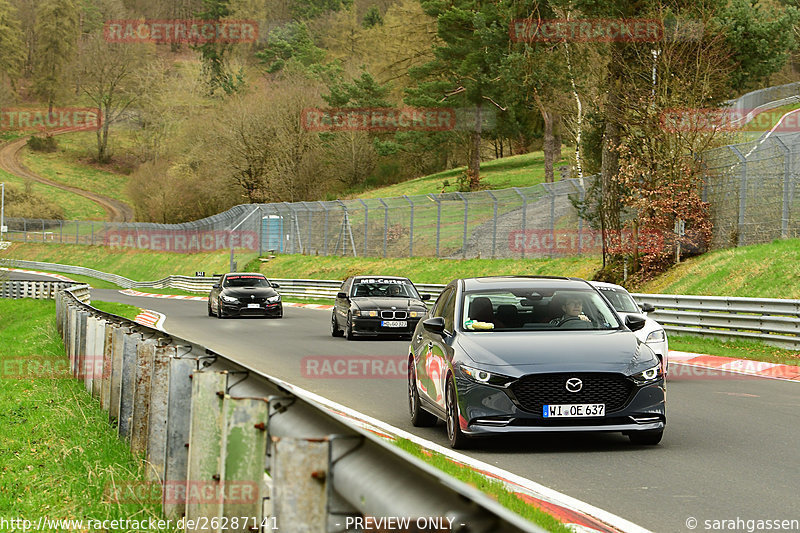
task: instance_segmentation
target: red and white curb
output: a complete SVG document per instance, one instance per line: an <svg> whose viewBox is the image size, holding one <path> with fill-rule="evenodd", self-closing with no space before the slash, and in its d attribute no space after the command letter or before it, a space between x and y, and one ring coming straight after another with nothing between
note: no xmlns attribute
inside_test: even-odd
<svg viewBox="0 0 800 533"><path fill-rule="evenodd" d="M670 370L668 374L668 380L671 375L679 379L682 372L672 370L672 365L682 365L702 369L773 379L793 381L800 381L800 366L772 363L754 360L740 359L718 356L714 356L696 353L675 351L670 350L669 355Z"/></svg>
<svg viewBox="0 0 800 533"><path fill-rule="evenodd" d="M208 297L204 296L170 295L143 292L130 289L120 290L119 293L131 296L172 299L195 301L207 301ZM284 302L283 305L287 307L293 307L314 309L329 310L333 308L333 305L315 304L309 304L289 302Z"/></svg>
<svg viewBox="0 0 800 533"><path fill-rule="evenodd" d="M140 324L162 331L164 331L163 324L167 317L163 314L152 310L142 309L140 313L134 318L134 321Z"/></svg>
<svg viewBox="0 0 800 533"><path fill-rule="evenodd" d="M59 274L37 271L28 270L15 268L8 268L0 267L0 270L17 272L51 277L63 281L70 282L74 282L76 281L70 278Z"/></svg>
<svg viewBox="0 0 800 533"><path fill-rule="evenodd" d="M566 526L578 533L650 533L650 531L627 520L589 504L502 469L436 444L299 387L273 377L274 380L291 391L319 405L334 414L359 427L368 431L385 440L393 442L399 438L411 441L425 449L441 454L455 464L468 468L490 479L501 482L509 491L530 504L554 516Z"/></svg>

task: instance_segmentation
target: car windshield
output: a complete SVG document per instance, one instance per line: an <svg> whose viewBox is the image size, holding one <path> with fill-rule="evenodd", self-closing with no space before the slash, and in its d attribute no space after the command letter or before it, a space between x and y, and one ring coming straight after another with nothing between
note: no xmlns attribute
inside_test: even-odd
<svg viewBox="0 0 800 533"><path fill-rule="evenodd" d="M222 286L226 288L247 287L255 287L259 288L270 287L270 284L265 277L252 275L239 275L235 276L227 276Z"/></svg>
<svg viewBox="0 0 800 533"><path fill-rule="evenodd" d="M617 312L630 313L637 313L641 311L629 293L623 289L611 287L597 287L613 306Z"/></svg>
<svg viewBox="0 0 800 533"><path fill-rule="evenodd" d="M470 291L464 295L461 325L466 331L521 331L544 330L576 330L580 329L603 330L620 328L620 325L612 310L597 292L589 290L515 289Z"/></svg>
<svg viewBox="0 0 800 533"><path fill-rule="evenodd" d="M412 283L408 280L398 279L368 278L356 280L353 285L352 297L386 297L409 298L419 299L420 297Z"/></svg>

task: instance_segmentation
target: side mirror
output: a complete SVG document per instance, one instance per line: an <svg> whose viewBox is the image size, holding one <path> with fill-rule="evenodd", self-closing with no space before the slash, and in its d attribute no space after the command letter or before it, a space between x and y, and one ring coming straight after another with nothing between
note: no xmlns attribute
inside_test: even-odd
<svg viewBox="0 0 800 533"><path fill-rule="evenodd" d="M431 299L431 295L427 293L419 295L421 296L421 300L426 301Z"/></svg>
<svg viewBox="0 0 800 533"><path fill-rule="evenodd" d="M338 292L336 296L337 299L347 299L347 294L344 292Z"/></svg>
<svg viewBox="0 0 800 533"><path fill-rule="evenodd" d="M649 303L643 303L639 306L643 312L647 313L655 311L656 307Z"/></svg>
<svg viewBox="0 0 800 533"><path fill-rule="evenodd" d="M272 288L280 288L280 285L276 283L272 282L271 283Z"/></svg>
<svg viewBox="0 0 800 533"><path fill-rule="evenodd" d="M220 287L220 285L218 284L213 284L212 287L214 289L219 289Z"/></svg>
<svg viewBox="0 0 800 533"><path fill-rule="evenodd" d="M634 314L630 314L626 316L625 325L632 331L637 331L641 329L645 326L646 320L645 316Z"/></svg>
<svg viewBox="0 0 800 533"><path fill-rule="evenodd" d="M439 334L439 335L443 334L445 325L443 317L433 317L423 321L423 325L424 329L432 333Z"/></svg>

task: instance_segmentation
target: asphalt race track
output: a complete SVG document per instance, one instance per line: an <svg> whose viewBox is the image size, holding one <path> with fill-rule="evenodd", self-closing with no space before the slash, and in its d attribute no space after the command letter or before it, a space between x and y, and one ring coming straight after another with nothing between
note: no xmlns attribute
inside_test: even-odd
<svg viewBox="0 0 800 533"><path fill-rule="evenodd" d="M712 379L699 377L669 380L668 388L668 426L662 443L655 447L636 447L620 434L572 434L521 436L477 441L466 454L604 509L658 533L688 531L686 520L695 517L702 532L705 520L755 520L800 519L797 503L800 486L798 464L800 445L800 383L725 374ZM206 302L131 297L112 290L92 290L93 299L126 303L166 313L165 330L192 340L349 407L446 447L445 427L413 428L408 421L405 376L391 379L326 379L302 376L301 361L306 356L402 356L407 354L407 340L345 340L329 334L330 311L285 307L283 319L219 319L206 316Z"/></svg>

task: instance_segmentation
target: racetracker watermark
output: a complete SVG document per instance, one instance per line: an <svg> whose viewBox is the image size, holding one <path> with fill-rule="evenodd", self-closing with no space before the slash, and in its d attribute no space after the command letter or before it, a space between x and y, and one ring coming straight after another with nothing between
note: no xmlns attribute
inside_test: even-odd
<svg viewBox="0 0 800 533"><path fill-rule="evenodd" d="M776 110L762 111L754 109L704 108L672 108L663 111L660 116L660 123L663 130L671 133L680 132L719 132L742 131L769 131L773 129L777 133L792 133L800 131L800 111L788 113Z"/></svg>
<svg viewBox="0 0 800 533"><path fill-rule="evenodd" d="M74 361L67 359L35 355L22 357L12 357L4 359L0 363L0 379L84 379L88 377L99 379L110 377L110 368L104 368L104 359L102 355L80 355L75 357Z"/></svg>
<svg viewBox="0 0 800 533"><path fill-rule="evenodd" d="M0 109L0 130L20 130L72 132L81 131L98 131L102 125L102 112L97 108L53 108L52 110L42 109Z"/></svg>
<svg viewBox="0 0 800 533"><path fill-rule="evenodd" d="M107 42L116 43L194 44L219 43L223 44L240 43L255 43L258 39L259 27L258 22L251 20L208 20L176 19L174 20L111 20L106 22L104 28L104 36Z"/></svg>
<svg viewBox="0 0 800 533"><path fill-rule="evenodd" d="M210 480L208 481L126 481L119 481L107 484L104 489L104 502L119 504L163 503L168 504L203 504L224 503L229 505L234 504L252 504L260 501L257 481L220 481Z"/></svg>
<svg viewBox="0 0 800 533"><path fill-rule="evenodd" d="M493 107L481 106L481 108L474 107L438 108L413 108L409 107L399 108L306 108L301 113L301 125L306 131L321 132L365 131L374 132L419 131L474 131L479 122L481 131L487 131L496 128L496 111Z"/></svg>
<svg viewBox="0 0 800 533"><path fill-rule="evenodd" d="M329 379L406 379L408 370L408 358L404 356L308 356L301 359L301 375L306 378Z"/></svg>
<svg viewBox="0 0 800 533"><path fill-rule="evenodd" d="M601 253L603 249L603 232L599 230L535 229L527 230L513 230L509 232L508 239L509 249L515 253L544 253L560 255L577 255L585 253ZM608 250L614 253L623 253L633 251L635 247L640 253L651 253L663 250L665 243L664 235L655 231L640 231L635 239L632 231L624 230L620 232L612 231L606 231L606 241Z"/></svg>
<svg viewBox="0 0 800 533"><path fill-rule="evenodd" d="M196 231L192 230L108 230L105 235L105 245L112 247L122 247L187 253L232 248L247 248L253 250L258 250L258 234L252 231L200 230Z"/></svg>
<svg viewBox="0 0 800 533"><path fill-rule="evenodd" d="M510 37L512 41L521 42L554 42L558 41L579 42L658 42L664 40L664 25L661 20L653 19L580 19L576 20L562 19L518 19L512 21L509 28Z"/></svg>
<svg viewBox="0 0 800 533"><path fill-rule="evenodd" d="M679 361L669 361L668 378L671 381L729 381L752 380L767 378L786 378L787 373L785 365L776 364L752 360L736 360L723 366L714 368L683 363ZM734 393L743 395L746 393Z"/></svg>

